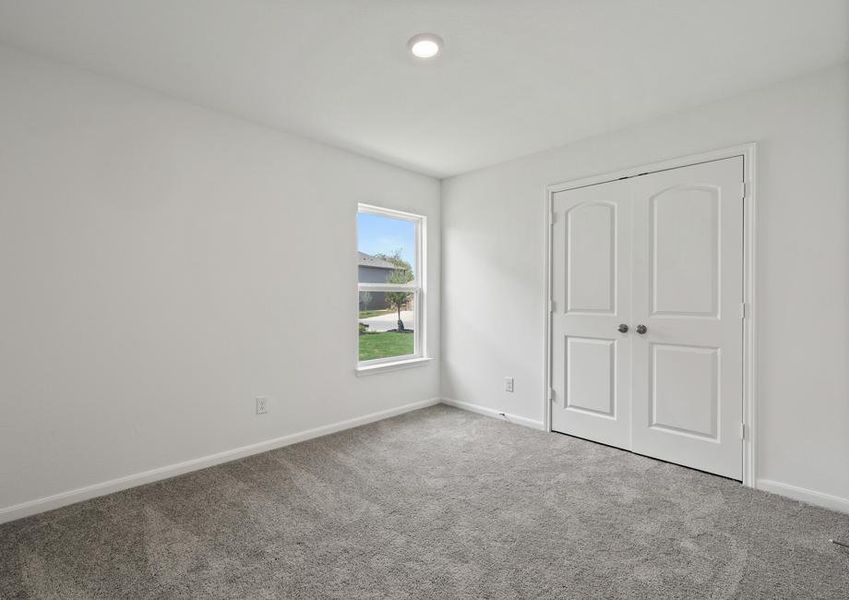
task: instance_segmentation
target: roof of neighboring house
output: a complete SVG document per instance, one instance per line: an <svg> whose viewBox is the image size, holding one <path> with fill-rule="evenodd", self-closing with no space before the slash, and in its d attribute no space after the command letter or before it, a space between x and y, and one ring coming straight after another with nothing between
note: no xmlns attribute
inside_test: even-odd
<svg viewBox="0 0 849 600"><path fill-rule="evenodd" d="M384 259L361 252L359 254L358 266L369 267L384 269L394 270L398 267L394 264Z"/></svg>

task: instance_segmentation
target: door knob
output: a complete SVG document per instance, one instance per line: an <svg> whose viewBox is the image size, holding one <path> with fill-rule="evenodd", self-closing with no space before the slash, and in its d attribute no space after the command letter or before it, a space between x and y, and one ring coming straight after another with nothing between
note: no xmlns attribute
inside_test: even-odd
<svg viewBox="0 0 849 600"><path fill-rule="evenodd" d="M621 333L627 333L629 330L628 324L622 323L620 324L619 324L617 330Z"/></svg>
<svg viewBox="0 0 849 600"><path fill-rule="evenodd" d="M636 328L636 332L641 335L646 333L647 332L647 328L644 324L639 324Z"/></svg>

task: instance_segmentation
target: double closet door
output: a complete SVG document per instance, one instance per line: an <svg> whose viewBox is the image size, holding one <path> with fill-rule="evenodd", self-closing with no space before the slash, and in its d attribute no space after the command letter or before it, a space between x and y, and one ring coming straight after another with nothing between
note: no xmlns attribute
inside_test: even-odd
<svg viewBox="0 0 849 600"><path fill-rule="evenodd" d="M554 193L552 201L552 288L551 341L552 429L558 431L739 480L742 476L743 308L743 157L735 157Z"/></svg>

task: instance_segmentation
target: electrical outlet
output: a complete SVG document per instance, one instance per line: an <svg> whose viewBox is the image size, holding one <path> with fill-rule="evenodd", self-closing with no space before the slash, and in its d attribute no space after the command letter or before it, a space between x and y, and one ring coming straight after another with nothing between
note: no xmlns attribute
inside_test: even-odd
<svg viewBox="0 0 849 600"><path fill-rule="evenodd" d="M259 396L255 398L255 406L257 415L267 414L269 406L269 398L264 396Z"/></svg>
<svg viewBox="0 0 849 600"><path fill-rule="evenodd" d="M507 392L511 392L511 394L514 390L514 378L512 377L505 377L505 391Z"/></svg>

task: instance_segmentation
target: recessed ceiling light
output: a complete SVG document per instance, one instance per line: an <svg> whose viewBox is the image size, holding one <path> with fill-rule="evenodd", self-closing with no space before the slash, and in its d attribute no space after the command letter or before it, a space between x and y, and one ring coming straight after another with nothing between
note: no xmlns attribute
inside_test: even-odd
<svg viewBox="0 0 849 600"><path fill-rule="evenodd" d="M435 57L439 52L443 44L443 40L438 35L427 33L422 33L414 36L409 40L408 45L412 54L416 57L425 59Z"/></svg>

